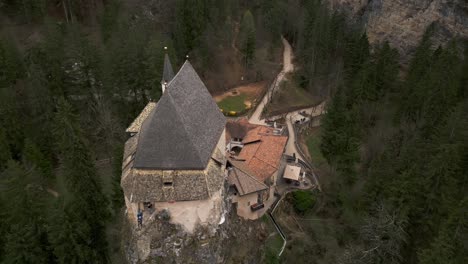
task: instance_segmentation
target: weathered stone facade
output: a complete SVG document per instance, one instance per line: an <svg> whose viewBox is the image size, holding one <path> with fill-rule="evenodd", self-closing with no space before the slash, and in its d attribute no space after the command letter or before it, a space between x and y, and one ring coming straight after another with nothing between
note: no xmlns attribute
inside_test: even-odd
<svg viewBox="0 0 468 264"><path fill-rule="evenodd" d="M215 192L220 189L224 181L225 158L223 154L225 143L225 132L223 131L210 159L207 166L204 170L149 170L133 168L133 161L138 142L138 135L130 137L125 144L122 168L122 175L121 184L125 195L128 201L132 203L151 202L182 201L202 200L207 199ZM169 183L165 185L164 182Z"/></svg>
<svg viewBox="0 0 468 264"><path fill-rule="evenodd" d="M132 202L155 202L178 201L205 200L209 198L211 194L220 189L224 178L223 165L213 160L210 160L206 170L162 171L164 170L150 170L132 169L127 172L122 179L122 186L128 199ZM170 178L173 186L165 186L163 178ZM170 188L173 191L166 190Z"/></svg>

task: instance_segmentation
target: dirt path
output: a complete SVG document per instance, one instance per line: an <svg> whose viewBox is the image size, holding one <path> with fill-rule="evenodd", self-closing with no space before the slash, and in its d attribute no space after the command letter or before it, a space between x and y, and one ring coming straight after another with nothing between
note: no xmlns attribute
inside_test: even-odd
<svg viewBox="0 0 468 264"><path fill-rule="evenodd" d="M286 115L286 122L288 127L289 135L289 140L288 140L285 152L286 154L291 155L295 152L297 157L303 160L306 160L300 153L297 149L295 145L296 138L295 137L292 121L292 117L299 114L300 112L304 112L304 113L313 117L321 115L325 112L325 107L326 101L325 101L320 104L314 107L306 108L291 112Z"/></svg>
<svg viewBox="0 0 468 264"><path fill-rule="evenodd" d="M261 115L265 106L268 102L274 92L278 89L279 85L285 78L286 73L290 72L294 70L294 66L292 62L293 56L291 45L289 44L287 40L282 37L283 47L284 45L283 56L283 68L281 72L277 76L275 80L269 88L268 92L264 96L252 115L249 120L250 123L262 125L266 125L265 120L261 119Z"/></svg>

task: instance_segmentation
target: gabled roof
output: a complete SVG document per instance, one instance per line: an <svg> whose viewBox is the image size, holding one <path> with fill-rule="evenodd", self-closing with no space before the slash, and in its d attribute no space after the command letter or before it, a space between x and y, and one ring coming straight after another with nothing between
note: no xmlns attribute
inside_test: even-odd
<svg viewBox="0 0 468 264"><path fill-rule="evenodd" d="M157 105L145 120L138 135L138 144L134 164L134 168L147 169L162 169L167 170L186 169L205 169L224 128L226 121L212 97L190 63L186 61L180 70L168 85L166 91L162 96Z"/></svg>
<svg viewBox="0 0 468 264"><path fill-rule="evenodd" d="M161 83L167 82L168 83L173 79L174 75L173 69L168 55L166 52L164 59L164 65L162 78Z"/></svg>
<svg viewBox="0 0 468 264"><path fill-rule="evenodd" d="M228 180L230 184L235 185L237 190L241 196L251 193L260 191L268 189L268 186L256 179L248 169L244 166L243 162L239 161L229 160L229 162L234 166L228 170Z"/></svg>
<svg viewBox="0 0 468 264"><path fill-rule="evenodd" d="M278 170L281 158L288 139L287 136L274 135L274 129L266 126L260 126L249 131L243 141L244 145L237 158L240 160L244 160L246 165L257 179L263 182L267 179L272 176L274 172Z"/></svg>

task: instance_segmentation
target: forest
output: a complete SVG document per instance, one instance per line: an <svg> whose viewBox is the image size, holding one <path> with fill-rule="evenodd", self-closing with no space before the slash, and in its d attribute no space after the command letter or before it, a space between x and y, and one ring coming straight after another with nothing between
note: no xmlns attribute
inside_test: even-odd
<svg viewBox="0 0 468 264"><path fill-rule="evenodd" d="M401 65L399 53L386 42L371 46L361 25L342 13L330 10L325 2L294 0L181 0L173 1L79 0L0 0L0 263L124 263L120 248L119 219L123 205L123 195L120 188L121 160L126 127L149 100L159 100L165 46L175 67L179 66L188 55L213 94L237 85L245 75L245 82L273 78L283 35L292 43L298 68L293 77L295 83L306 92L328 100L327 114L322 121L320 150L328 163L324 177L328 178L320 195L324 204L317 215L334 219L341 224L335 233L342 250L320 263L467 263L468 153L468 45L463 40L451 39L443 47L431 44L432 28L428 29L407 64ZM304 244L297 249L297 263L308 263L322 254ZM109 171L100 170L97 163L107 159L112 165ZM282 263L281 259L272 258L271 263Z"/></svg>

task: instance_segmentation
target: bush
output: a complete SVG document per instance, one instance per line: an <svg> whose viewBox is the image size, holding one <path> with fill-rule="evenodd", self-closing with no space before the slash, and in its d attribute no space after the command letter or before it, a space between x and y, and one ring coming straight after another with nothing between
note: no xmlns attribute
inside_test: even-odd
<svg viewBox="0 0 468 264"><path fill-rule="evenodd" d="M311 192L307 191L296 191L292 193L293 197L293 203L295 211L300 214L304 214L310 210L314 205L316 200L314 195Z"/></svg>
<svg viewBox="0 0 468 264"><path fill-rule="evenodd" d="M171 219L170 212L166 209L164 209L159 213L158 218L159 219L165 221L169 221Z"/></svg>

